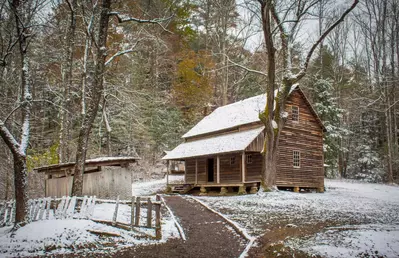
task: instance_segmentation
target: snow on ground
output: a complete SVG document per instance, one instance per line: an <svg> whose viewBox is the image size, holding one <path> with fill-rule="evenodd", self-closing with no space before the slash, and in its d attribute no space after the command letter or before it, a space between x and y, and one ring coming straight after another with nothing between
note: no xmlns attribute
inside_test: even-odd
<svg viewBox="0 0 399 258"><path fill-rule="evenodd" d="M264 233L270 226L278 224L283 225L292 224L312 226L316 223L324 223L331 225L351 226L354 230L335 229L331 233L319 234L312 239L297 242L296 248L304 248L309 251L333 257L338 256L332 252L338 248L342 248L341 252L347 254L351 250L345 247L345 241L351 242L352 237L358 240L358 245L366 251L373 248L381 253L384 249L379 240L381 236L386 240L381 242L391 246L396 246L399 238L398 230L399 224L399 187L377 184L373 184L335 180L325 180L327 189L325 193L296 193L283 191L241 196L221 197L199 197L199 199L214 209L221 212L231 219L239 223L253 235L258 236ZM340 232L342 238L330 239L332 236L338 235L333 232ZM331 243L335 248L324 248L323 243ZM388 257L397 257L399 254L396 248L393 256L388 253ZM353 241L353 248L357 248Z"/></svg>
<svg viewBox="0 0 399 258"><path fill-rule="evenodd" d="M90 253L110 254L126 247L130 247L136 245L143 245L156 244L160 242L165 242L171 238L179 238L179 233L169 213L164 212L162 218L162 240L158 241L145 237L145 235L155 236L155 229L137 229L137 232L129 231L88 220L69 219L57 220L53 219L33 222L19 229L14 233L10 233L11 227L4 228L0 228L0 257L44 255L57 254L76 253L84 255ZM92 219L111 220L115 209L115 204L104 203L96 205ZM126 223L130 223L130 206L121 204L119 207L117 221ZM87 230L96 230L120 234L120 237L103 237L91 233ZM142 209L141 213L145 218L147 209ZM140 222L145 223L145 219Z"/></svg>
<svg viewBox="0 0 399 258"><path fill-rule="evenodd" d="M152 195L159 192L164 192L166 189L166 183L167 181L166 176L163 178L158 180L139 182L134 182L132 185L132 195L135 196L147 196ZM184 175L169 175L169 183L184 183Z"/></svg>
<svg viewBox="0 0 399 258"><path fill-rule="evenodd" d="M288 245L289 245L310 253L316 253L324 256L337 258L344 257L399 257L399 225L367 224L369 225L359 225L353 226L349 225L345 226L328 228L326 231L307 238L288 241Z"/></svg>

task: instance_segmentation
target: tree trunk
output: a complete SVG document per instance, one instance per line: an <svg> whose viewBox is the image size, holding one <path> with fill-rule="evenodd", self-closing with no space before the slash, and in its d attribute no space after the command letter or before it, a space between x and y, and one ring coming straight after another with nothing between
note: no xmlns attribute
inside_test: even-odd
<svg viewBox="0 0 399 258"><path fill-rule="evenodd" d="M264 139L264 146L262 152L263 157L262 180L263 188L268 189L272 188L275 184L276 176L277 154L277 150L275 147L275 132L273 128L273 115L275 80L275 51L272 32L271 33L271 28L270 1L267 1L267 3L263 5L261 10L262 14L262 23L267 53L268 68L267 79L267 101L265 109L259 116L260 119L265 126Z"/></svg>
<svg viewBox="0 0 399 258"><path fill-rule="evenodd" d="M106 48L107 37L108 31L109 15L111 4L111 0L102 0L101 12L99 22L99 28L96 52L96 63L94 75L94 80L91 86L87 85L89 88L88 94L90 94L87 104L86 114L83 119L82 125L79 131L78 144L76 154L76 158L74 170L74 176L71 196L82 196L83 192L83 175L87 149L89 137L93 123L98 112L98 108L103 92L103 79L105 67L105 61L107 53Z"/></svg>
<svg viewBox="0 0 399 258"><path fill-rule="evenodd" d="M70 157L69 143L71 139L70 132L70 116L71 94L70 94L72 86L73 80L73 55L75 43L76 20L77 0L72 0L72 2L67 1L70 9L70 25L69 25L66 37L65 62L65 68L62 68L63 80L63 85L64 89L63 96L64 97L63 104L60 110L60 115L61 119L60 124L60 132L59 139L60 143L59 148L59 162L62 163L68 162Z"/></svg>
<svg viewBox="0 0 399 258"><path fill-rule="evenodd" d="M15 190L16 210L15 223L22 226L28 222L28 207L27 184L27 173L26 156L16 154L13 155L14 163L14 184Z"/></svg>

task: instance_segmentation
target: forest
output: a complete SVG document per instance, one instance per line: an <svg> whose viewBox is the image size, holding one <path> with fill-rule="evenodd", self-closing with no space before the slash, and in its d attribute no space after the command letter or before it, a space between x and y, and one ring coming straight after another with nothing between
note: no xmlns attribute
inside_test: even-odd
<svg viewBox="0 0 399 258"><path fill-rule="evenodd" d="M0 199L11 199L14 192L14 181L17 188L27 182L14 180L14 174L27 172L30 182L34 182L33 168L38 166L84 160L88 158L107 156L139 156L146 162L154 165L159 162L165 150L170 150L179 144L184 133L215 108L266 92L270 81L270 52L275 55L275 84L284 82L287 59L292 72L301 72L304 62L308 69L299 83L327 128L324 138L325 164L325 177L358 179L370 182L399 182L398 120L399 66L399 3L395 0L361 0L350 9L353 1L338 4L333 0L280 1L273 7L283 21L279 24L272 19L267 37L263 37L262 12L265 1L235 0L141 0L137 1L19 0L0 0L0 7L0 149ZM288 43L282 38L282 23L289 31ZM269 44L265 38L274 39L274 46Z"/></svg>

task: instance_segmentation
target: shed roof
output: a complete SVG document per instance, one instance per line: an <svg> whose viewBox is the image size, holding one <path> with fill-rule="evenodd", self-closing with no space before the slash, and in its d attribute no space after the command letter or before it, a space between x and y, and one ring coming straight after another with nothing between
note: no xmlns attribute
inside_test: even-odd
<svg viewBox="0 0 399 258"><path fill-rule="evenodd" d="M207 156L205 155L228 153L241 151L245 150L252 141L263 131L264 126L245 131L226 134L221 135L210 138L187 142L181 144L171 151L167 153L168 154L162 158L166 160L181 159L190 157Z"/></svg>
<svg viewBox="0 0 399 258"><path fill-rule="evenodd" d="M122 164L131 163L132 163L140 159L139 157L133 157L130 156L126 157L102 157L91 159L89 159L85 161L85 167L104 166L117 166ZM33 169L39 172L46 172L48 173L60 171L73 168L75 166L75 162L67 162L69 163L64 163L44 166Z"/></svg>

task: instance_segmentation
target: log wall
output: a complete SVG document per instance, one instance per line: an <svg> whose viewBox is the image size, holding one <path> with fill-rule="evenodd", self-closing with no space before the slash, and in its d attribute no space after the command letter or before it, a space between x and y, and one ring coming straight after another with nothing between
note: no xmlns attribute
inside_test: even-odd
<svg viewBox="0 0 399 258"><path fill-rule="evenodd" d="M247 182L254 181L259 181L261 180L262 162L262 155L259 153L247 153L248 156L248 154L252 155L252 163L248 164L247 162L246 167L246 180Z"/></svg>
<svg viewBox="0 0 399 258"><path fill-rule="evenodd" d="M287 102L287 111L289 116L285 126L281 133L279 145L276 183L279 186L288 186L309 187L316 188L324 186L324 170L322 129L316 119L310 108L300 93L296 90L291 95ZM294 105L299 107L299 122L292 121L291 116L291 107ZM294 169L293 162L293 151L300 151L300 167Z"/></svg>

